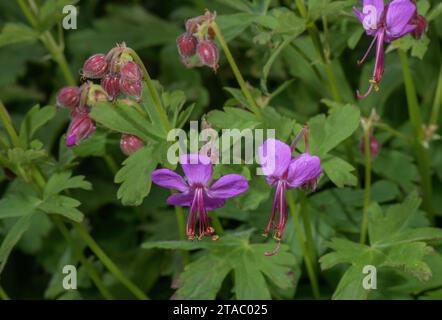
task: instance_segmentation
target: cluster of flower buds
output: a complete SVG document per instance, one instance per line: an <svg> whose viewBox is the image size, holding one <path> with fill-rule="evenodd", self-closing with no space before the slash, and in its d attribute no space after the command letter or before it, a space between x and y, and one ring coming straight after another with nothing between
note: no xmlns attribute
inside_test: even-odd
<svg viewBox="0 0 442 320"><path fill-rule="evenodd" d="M91 82L86 82L80 87L71 86L62 88L57 95L57 106L68 108L70 112L71 122L68 129L66 140L66 145L70 147L77 145L82 141L88 138L95 130L95 122L90 118L89 113L92 107L99 101L108 101L108 94L102 89L102 87Z"/></svg>
<svg viewBox="0 0 442 320"><path fill-rule="evenodd" d="M180 54L182 62L188 67L207 66L211 68L215 71L218 69L219 55L219 50L214 41L215 34L211 26L211 25L215 18L215 14L208 11L203 15L189 19L185 22L186 31L178 37L176 41L179 54Z"/></svg>
<svg viewBox="0 0 442 320"><path fill-rule="evenodd" d="M83 66L82 73L82 77L89 80L79 87L70 86L62 88L57 95L57 105L70 109L71 122L68 129L66 141L66 145L70 147L77 145L82 141L88 138L95 130L95 124L88 114L98 101L113 101L123 95L129 98L134 98L138 101L141 97L142 91L142 74L140 66L134 61L127 47L123 44L113 48L106 54L99 53L93 55L86 60ZM142 140L135 136L123 134L121 140L121 149L124 154L129 155L140 149L144 145ZM95 84L94 81L100 81L100 84Z"/></svg>
<svg viewBox="0 0 442 320"><path fill-rule="evenodd" d="M133 61L131 55L127 53L126 46L123 44L110 50L108 54L103 54L101 53L95 54L87 59L83 66L82 74L84 78L101 80L101 85L108 95L111 101L115 100L120 94L123 94L138 100L141 98L142 90L142 73L139 65Z"/></svg>

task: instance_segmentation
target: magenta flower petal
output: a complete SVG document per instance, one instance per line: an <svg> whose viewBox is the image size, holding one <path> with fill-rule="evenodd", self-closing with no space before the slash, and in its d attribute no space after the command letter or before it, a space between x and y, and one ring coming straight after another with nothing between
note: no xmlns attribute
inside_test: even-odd
<svg viewBox="0 0 442 320"><path fill-rule="evenodd" d="M258 154L262 170L264 175L276 178L283 176L287 169L290 164L291 158L291 147L281 141L274 139L267 139L263 144L258 150Z"/></svg>
<svg viewBox="0 0 442 320"><path fill-rule="evenodd" d="M189 193L184 193L174 194L168 197L167 199L167 203L171 205L177 206L190 207L192 204L194 197L195 193L193 192L187 192Z"/></svg>
<svg viewBox="0 0 442 320"><path fill-rule="evenodd" d="M187 184L181 176L174 172L168 169L159 169L154 171L151 175L152 181L156 184L162 187L170 189L177 190L183 192L187 190L189 188Z"/></svg>
<svg viewBox="0 0 442 320"><path fill-rule="evenodd" d="M246 179L242 176L237 174L229 174L222 177L213 184L209 189L208 194L213 198L225 199L233 197L238 195L244 192L248 189L248 183Z"/></svg>
<svg viewBox="0 0 442 320"><path fill-rule="evenodd" d="M386 16L386 32L388 41L394 40L401 37L415 29L415 25L409 24L410 20L416 11L416 5L409 0L394 0L389 4L388 9Z"/></svg>
<svg viewBox="0 0 442 320"><path fill-rule="evenodd" d="M360 21L366 31L368 35L374 36L376 33L381 21L384 10L384 0L364 0L362 4L362 11L360 11L355 7L352 9Z"/></svg>
<svg viewBox="0 0 442 320"><path fill-rule="evenodd" d="M199 184L206 186L212 177L213 171L211 160L206 156L197 154L181 155L180 160L181 165L190 185Z"/></svg>
<svg viewBox="0 0 442 320"><path fill-rule="evenodd" d="M225 201L224 199L216 198L212 198L206 195L204 197L204 204L207 211L209 211L217 209L222 207L225 205Z"/></svg>
<svg viewBox="0 0 442 320"><path fill-rule="evenodd" d="M303 185L311 180L318 178L322 171L320 165L320 161L319 157L311 155L307 153L303 153L298 156L291 161L288 171L287 180L288 186L291 188L297 188Z"/></svg>

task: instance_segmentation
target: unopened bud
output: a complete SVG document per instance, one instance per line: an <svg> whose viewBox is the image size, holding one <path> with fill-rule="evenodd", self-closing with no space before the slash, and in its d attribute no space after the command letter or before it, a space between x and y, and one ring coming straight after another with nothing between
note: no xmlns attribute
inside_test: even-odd
<svg viewBox="0 0 442 320"><path fill-rule="evenodd" d="M114 100L119 94L121 90L120 87L120 79L119 75L115 74L108 74L102 79L101 84L102 88L106 91L108 95L110 100Z"/></svg>
<svg viewBox="0 0 442 320"><path fill-rule="evenodd" d="M123 134L120 141L120 146L121 150L124 154L128 156L134 153L140 149L144 146L144 142L139 138L135 135Z"/></svg>
<svg viewBox="0 0 442 320"><path fill-rule="evenodd" d="M197 53L200 60L203 64L211 68L215 71L216 71L218 67L219 55L219 51L217 46L214 42L209 40L205 40L198 43L197 48Z"/></svg>
<svg viewBox="0 0 442 320"><path fill-rule="evenodd" d="M194 55L195 55L198 42L197 38L192 35L192 34L185 32L178 37L176 41L179 54L183 59L188 58Z"/></svg>
<svg viewBox="0 0 442 320"><path fill-rule="evenodd" d="M80 88L72 86L68 86L70 87L65 87L61 89L58 93L57 98L57 104L58 106L62 106L68 108L72 110L78 107L80 103L80 99L81 93Z"/></svg>
<svg viewBox="0 0 442 320"><path fill-rule="evenodd" d="M73 117L67 133L66 144L67 147L71 147L78 144L82 141L88 138L95 130L95 124L93 120L89 116L87 113L79 113Z"/></svg>
<svg viewBox="0 0 442 320"><path fill-rule="evenodd" d="M84 64L83 67L83 76L87 78L94 79L96 79L104 77L107 72L108 68L108 62L106 58L106 55L102 54L95 54L87 59Z"/></svg>

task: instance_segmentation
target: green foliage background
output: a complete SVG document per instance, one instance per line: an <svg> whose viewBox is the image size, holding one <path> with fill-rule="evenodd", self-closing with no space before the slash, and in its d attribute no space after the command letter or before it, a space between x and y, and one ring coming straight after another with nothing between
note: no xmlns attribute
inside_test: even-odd
<svg viewBox="0 0 442 320"><path fill-rule="evenodd" d="M422 182L414 151L406 137L415 138L409 118L402 66L397 51L406 49L423 121L427 123L436 104L441 102L434 98L441 89L442 5L436 0L418 0L418 9L431 22L426 36L418 41L408 36L388 46L385 75L379 92L362 101L356 101L354 91L366 88L374 63L372 58L361 68L356 63L370 43L350 8L359 1L310 0L306 2L309 14L305 20L291 0L157 0L98 1L37 0L40 21L38 29L30 27L16 1L0 1L0 99L7 107L18 133L21 147L12 147L4 127L0 127L0 153L4 170L0 171L0 286L13 299L103 299L88 275L85 264L91 265L114 298L129 299L135 298L87 248L76 230L68 231L88 260L81 262L53 223L52 215L67 221L81 222L122 272L152 299L311 299L313 295L294 218L300 215L301 227L306 225L307 213L311 223L313 261L322 299L442 299L442 252L440 248L442 204L442 143L436 139L426 141L424 148L429 157L429 174L432 193L427 202L421 206ZM236 172L249 178L250 190L215 213L226 231L220 241L181 242L174 208L166 205L168 191L151 185L150 174L158 164L165 165L165 143L152 143L127 159L119 151L119 132L131 132L148 141L163 138L164 134L157 121L147 122L130 113L123 119L118 111L126 106L98 105L91 114L101 126L93 137L72 150L65 149L63 135L68 125L68 111L54 108L56 92L67 84L65 77L40 40L47 30L66 45L63 52L77 81L83 61L92 54L107 51L123 41L140 55L152 77L162 84L162 99L174 126L188 128L188 120L206 119L215 128L277 128L277 138L289 142L305 122L310 126L312 153L321 157L325 173L315 194L293 192L295 213L290 217L280 253L272 258L262 254L273 249L275 243L260 236L267 222L273 194L263 178L254 176L254 166L217 165L215 175ZM245 78L253 88L252 93L264 112L263 120L237 106L247 104L222 51L219 71L215 74L209 69L186 69L179 60L175 40L184 30L184 19L202 14L206 8L218 13L217 21ZM361 117L368 117L374 108L382 120L374 132L382 147L372 166L373 173L367 244L359 244L364 197L364 159L359 147L363 132L360 126ZM79 9L78 29L57 33L57 25L62 18L61 7L74 2ZM67 264L77 265L79 272L79 290L66 292L61 286L62 267ZM361 286L365 264L378 267L378 290L367 291ZM313 22L317 25L324 48L325 64L315 49L308 30ZM35 166L41 169L47 182L41 194L36 194L31 183ZM152 102L148 98L143 107L152 112ZM335 79L335 87L329 85L330 73ZM435 214L435 221L428 219L430 210Z"/></svg>

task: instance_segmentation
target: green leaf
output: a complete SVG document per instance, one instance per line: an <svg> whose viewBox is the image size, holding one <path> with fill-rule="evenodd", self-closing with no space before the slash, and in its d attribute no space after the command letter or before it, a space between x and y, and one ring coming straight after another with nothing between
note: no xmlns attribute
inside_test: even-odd
<svg viewBox="0 0 442 320"><path fill-rule="evenodd" d="M5 195L0 201L0 219L24 216L30 214L35 211L35 210L41 201L37 198L27 195L16 192Z"/></svg>
<svg viewBox="0 0 442 320"><path fill-rule="evenodd" d="M240 130L248 128L252 129L259 125L259 121L258 121L253 113L238 108L226 107L224 111L216 110L209 112L207 116L207 119L209 123L215 126L215 128L222 129L240 129Z"/></svg>
<svg viewBox="0 0 442 320"><path fill-rule="evenodd" d="M380 244L390 242L391 239L406 228L414 216L421 202L421 201L418 197L416 192L412 192L402 204L398 204L390 207L384 216L379 206L375 205L370 206L369 211L369 228L370 244Z"/></svg>
<svg viewBox="0 0 442 320"><path fill-rule="evenodd" d="M115 183L122 183L117 194L118 199L120 199L124 205L140 205L145 197L149 194L151 187L151 174L158 164L163 153L165 153L167 145L159 144L151 144L139 150L130 156L123 162L123 166L115 176Z"/></svg>
<svg viewBox="0 0 442 320"><path fill-rule="evenodd" d="M2 243L0 247L0 274L1 274L5 266L8 259L9 255L14 247L18 242L21 238L24 233L29 229L33 215L32 212L31 214L27 214L19 218L8 232Z"/></svg>
<svg viewBox="0 0 442 320"><path fill-rule="evenodd" d="M232 40L242 33L256 20L257 16L253 14L247 13L234 13L236 14L225 15L221 15L217 16L216 20L227 42Z"/></svg>
<svg viewBox="0 0 442 320"><path fill-rule="evenodd" d="M28 111L20 126L20 133L19 135L20 139L24 145L28 145L37 130L42 127L54 117L56 113L55 107L51 106L46 106L42 108L38 105L36 105Z"/></svg>
<svg viewBox="0 0 442 320"><path fill-rule="evenodd" d="M66 218L75 222L83 222L84 215L76 208L82 204L77 200L66 196L60 195L54 195L45 200L38 208L39 209L49 214L57 214L66 217Z"/></svg>
<svg viewBox="0 0 442 320"><path fill-rule="evenodd" d="M360 110L356 107L348 104L331 109L330 115L327 117L320 115L313 118L308 122L310 130L312 153L317 155L322 158L330 151L351 135L359 126L360 118Z"/></svg>
<svg viewBox="0 0 442 320"><path fill-rule="evenodd" d="M369 290L364 289L362 283L365 276L367 275L363 273L363 265L358 264L350 267L346 271L340 280L336 289L333 294L332 299L337 300L364 300L368 298Z"/></svg>
<svg viewBox="0 0 442 320"><path fill-rule="evenodd" d="M159 137L165 139L165 136L161 136L155 131L151 129L152 127L151 123L146 119L132 106L126 105L122 103L118 103L114 105L110 103L100 102L95 105L90 114L93 119L107 128L118 132L135 135L145 141L152 140L153 137Z"/></svg>
<svg viewBox="0 0 442 320"><path fill-rule="evenodd" d="M275 19L276 24L273 29L273 33L284 35L295 36L301 34L306 28L306 23L305 19L299 17L292 11L285 9L278 8L271 11L272 15Z"/></svg>
<svg viewBox="0 0 442 320"><path fill-rule="evenodd" d="M58 194L64 190L78 188L86 190L92 190L92 185L87 181L86 181L84 176L78 176L72 177L72 173L68 171L53 174L47 182L45 186L44 193L43 195L45 200L46 199L51 196Z"/></svg>
<svg viewBox="0 0 442 320"><path fill-rule="evenodd" d="M23 42L30 42L34 41L38 39L38 34L31 28L23 24L19 23L6 23L0 35L0 48L11 44Z"/></svg>
<svg viewBox="0 0 442 320"><path fill-rule="evenodd" d="M184 271L180 276L180 280L182 284L175 294L177 299L194 300L214 300L217 293L220 289L223 281L231 269L226 259L217 255L207 254L186 266Z"/></svg>
<svg viewBox="0 0 442 320"><path fill-rule="evenodd" d="M400 269L414 276L423 281L427 281L432 275L431 269L429 267L423 260L425 256L433 252L433 248L428 246L425 242L414 242L412 243L407 243L399 244L391 248L387 253L386 261L382 265L384 266L396 268Z"/></svg>
<svg viewBox="0 0 442 320"><path fill-rule="evenodd" d="M91 136L87 139L83 141L80 145L75 146L71 149L76 156L81 157L88 157L93 156L98 157L102 157L106 155L107 135L103 132L97 131Z"/></svg>
<svg viewBox="0 0 442 320"><path fill-rule="evenodd" d="M354 186L357 184L357 177L351 172L355 171L355 168L345 161L340 158L336 157L326 158L322 163L321 166L327 175L333 183L337 186L341 188L345 186L345 185Z"/></svg>
<svg viewBox="0 0 442 320"><path fill-rule="evenodd" d="M294 256L288 252L288 247L284 245L276 256L266 257L263 253L274 250L274 244L250 244L249 239L251 230L244 232L226 235L216 242L210 240L186 244L182 241L175 241L147 243L143 244L143 248L158 248L190 250L204 248L199 258L187 266L179 279L180 286L175 295L176 299L215 299L227 274L232 271L234 275L234 292L237 299L270 299L271 295L268 286L268 280L280 290L286 290L294 286L290 271L295 265Z"/></svg>

